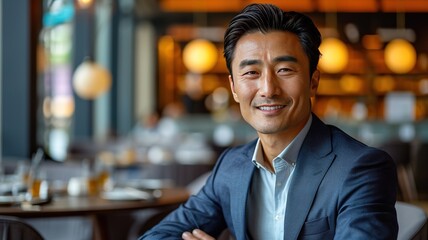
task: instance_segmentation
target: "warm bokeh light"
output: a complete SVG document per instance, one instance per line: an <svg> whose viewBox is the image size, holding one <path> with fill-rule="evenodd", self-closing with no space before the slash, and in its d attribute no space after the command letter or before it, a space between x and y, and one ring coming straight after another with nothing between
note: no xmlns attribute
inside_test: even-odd
<svg viewBox="0 0 428 240"><path fill-rule="evenodd" d="M108 91L111 85L111 74L107 69L100 65L90 60L86 60L78 66L74 73L73 78L73 87L77 95L81 98L91 100L96 98Z"/></svg>
<svg viewBox="0 0 428 240"><path fill-rule="evenodd" d="M72 116L74 112L75 108L74 100L72 96L55 96L51 99L50 104L50 111L53 117L60 118L68 118Z"/></svg>
<svg viewBox="0 0 428 240"><path fill-rule="evenodd" d="M43 114L45 118L47 118L51 117L51 98L48 96L46 96L43 101L42 108Z"/></svg>
<svg viewBox="0 0 428 240"><path fill-rule="evenodd" d="M211 42L207 40L203 39L197 39L188 43L185 47L183 51L183 60L184 64L191 72L198 73L204 73L212 69L216 65L218 57L218 50L215 45Z"/></svg>
<svg viewBox="0 0 428 240"><path fill-rule="evenodd" d="M339 83L342 90L346 92L353 93L361 92L363 90L364 86L363 80L362 79L358 77L353 75L345 74L340 78L340 82Z"/></svg>
<svg viewBox="0 0 428 240"><path fill-rule="evenodd" d="M329 73L337 73L343 70L347 66L348 62L348 50L346 45L340 40L336 38L327 38L322 41L320 46L320 50L322 55L319 62L319 65L322 70Z"/></svg>
<svg viewBox="0 0 428 240"><path fill-rule="evenodd" d="M408 72L412 70L416 63L416 51L412 45L407 41L403 39L396 39L388 43L385 49L385 63L389 69L395 73L403 74Z"/></svg>
<svg viewBox="0 0 428 240"><path fill-rule="evenodd" d="M374 79L373 86L374 90L379 93L384 93L389 92L394 90L395 86L395 82L393 77L388 75L384 75L386 76L378 76Z"/></svg>
<svg viewBox="0 0 428 240"><path fill-rule="evenodd" d="M91 4L92 6L93 0L77 0L77 3L80 8L88 8Z"/></svg>

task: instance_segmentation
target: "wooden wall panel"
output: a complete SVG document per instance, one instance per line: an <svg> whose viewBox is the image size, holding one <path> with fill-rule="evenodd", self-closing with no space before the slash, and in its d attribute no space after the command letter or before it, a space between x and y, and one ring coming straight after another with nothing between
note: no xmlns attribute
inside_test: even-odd
<svg viewBox="0 0 428 240"><path fill-rule="evenodd" d="M428 12L428 0L382 0L381 3L381 7L383 12L398 12L396 11L403 12Z"/></svg>
<svg viewBox="0 0 428 240"><path fill-rule="evenodd" d="M314 6L315 1L311 0L244 0L244 5L246 5L252 3L268 3L273 4L281 8L286 11L291 11L308 12L312 12L316 10L315 5Z"/></svg>
<svg viewBox="0 0 428 240"><path fill-rule="evenodd" d="M217 0L213 1L205 0L163 0L159 3L162 10L166 12L237 12L241 10L242 6L242 2L239 0Z"/></svg>
<svg viewBox="0 0 428 240"><path fill-rule="evenodd" d="M318 4L317 7L318 11L323 12L377 12L379 9L378 4L376 0L362 0L354 1L332 0L317 0Z"/></svg>

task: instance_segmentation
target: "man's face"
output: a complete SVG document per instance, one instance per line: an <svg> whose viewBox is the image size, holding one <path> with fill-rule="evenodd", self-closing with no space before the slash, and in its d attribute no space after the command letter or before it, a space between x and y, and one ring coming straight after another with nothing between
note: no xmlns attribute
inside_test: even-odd
<svg viewBox="0 0 428 240"><path fill-rule="evenodd" d="M244 119L260 134L272 134L282 136L294 137L304 126L311 112L311 102L310 97L315 96L319 79L319 72L317 71L310 77L309 70L309 61L296 35L288 32L275 31L267 33L256 32L245 35L237 42L232 63L233 80L229 75L230 83L234 98L240 105L240 109Z"/></svg>

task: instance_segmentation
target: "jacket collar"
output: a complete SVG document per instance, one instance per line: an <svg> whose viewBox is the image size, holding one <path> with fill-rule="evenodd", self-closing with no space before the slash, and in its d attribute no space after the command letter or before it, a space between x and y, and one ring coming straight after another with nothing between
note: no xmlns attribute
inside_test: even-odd
<svg viewBox="0 0 428 240"><path fill-rule="evenodd" d="M242 149L241 154L237 156L236 163L241 165L236 168L240 169L232 174L236 174L236 181L230 183L232 190L237 191L233 195L235 199L232 199L230 208L231 208L232 221L234 225L234 232L236 239L248 239L247 234L246 212L247 198L252 180L252 176L255 169L256 168L251 160L257 141L256 139L248 144Z"/></svg>
<svg viewBox="0 0 428 240"><path fill-rule="evenodd" d="M285 227L284 232L288 239L297 239L313 201L318 188L322 180L332 163L336 155L332 151L332 145L331 133L329 129L320 119L313 115L313 122L300 151L294 175L291 181L288 197L285 218Z"/></svg>
<svg viewBox="0 0 428 240"><path fill-rule="evenodd" d="M318 188L323 178L334 159L335 155L332 153L331 138L331 134L329 128L317 117L313 115L312 124L299 153L296 167L290 186L287 203L287 210L285 218L285 227L284 232L288 239L297 239L313 201ZM231 174L236 174L236 181L230 183L231 189L235 190L234 198L231 202L231 210L234 232L236 239L248 239L246 221L246 208L247 198L255 166L251 161L257 140L253 140L242 149L241 154L237 156L236 163L240 165L239 170Z"/></svg>

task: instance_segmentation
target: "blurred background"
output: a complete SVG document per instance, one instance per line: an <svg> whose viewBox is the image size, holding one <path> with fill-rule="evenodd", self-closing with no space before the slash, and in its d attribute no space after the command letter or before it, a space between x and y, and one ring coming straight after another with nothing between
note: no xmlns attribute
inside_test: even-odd
<svg viewBox="0 0 428 240"><path fill-rule="evenodd" d="M92 158L123 166L144 163L211 163L224 148L246 142L256 136L252 129L240 118L239 109L230 96L227 71L222 53L223 34L229 20L246 5L255 2L268 2L290 11L298 11L309 14L323 34L322 55L319 67L322 73L318 94L313 100L313 111L325 121L339 126L346 132L369 145L383 147L391 142L403 144L407 150L403 160L414 172L418 189L423 192L425 185L425 172L428 168L427 155L422 153L428 140L428 34L425 29L428 18L428 0L368 0L350 1L328 0L211 0L6 0L1 2L1 94L1 157L6 158L30 158L37 148L43 148L49 159L60 162L70 159Z"/></svg>
<svg viewBox="0 0 428 240"><path fill-rule="evenodd" d="M226 148L247 142L257 137L254 130L241 119L239 108L230 96L228 74L223 56L223 34L230 19L245 6L254 2L273 3L285 10L307 13L319 28L323 37L319 68L322 73L318 93L312 100L314 112L327 123L336 125L355 138L369 145L381 148L391 154L396 163L400 187L398 200L417 203L428 211L428 88L428 0L368 0L350 1L328 0L43 0L1 0L0 5L0 181L0 192L10 193L10 188L28 167L40 164L39 171L48 182L49 192L73 195L69 184L77 177L104 177L108 173L107 192L113 187L129 186L140 189L163 189L178 187L194 192L211 169L220 153ZM44 217L30 222L49 239L92 239L92 229L86 218L47 221ZM142 233L147 211L137 211L133 214L120 212L98 216L110 227L103 229L110 239L134 239Z"/></svg>

